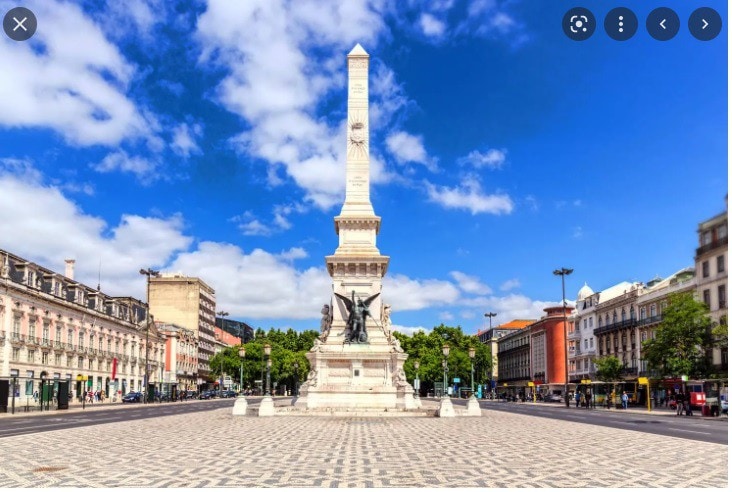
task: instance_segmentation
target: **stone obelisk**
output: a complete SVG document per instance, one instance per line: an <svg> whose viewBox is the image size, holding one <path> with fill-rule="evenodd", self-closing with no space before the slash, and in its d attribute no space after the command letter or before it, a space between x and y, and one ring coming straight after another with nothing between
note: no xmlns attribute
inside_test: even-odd
<svg viewBox="0 0 732 492"><path fill-rule="evenodd" d="M370 182L368 88L369 55L358 43L347 56L348 76L348 108L345 200L339 215L335 217L335 229L339 239L338 246L334 254L326 257L327 270L333 280L331 302L323 307L322 334L311 351L307 355L311 368L307 381L303 384L297 406L305 406L309 409L327 408L388 409L414 408L413 389L406 381L403 365L407 357L390 331L389 307L381 303L382 280L389 263L389 257L381 255L375 243L382 219L375 215L370 199ZM365 337L349 337L353 308L361 301L365 302L369 312L361 317L365 326Z"/></svg>

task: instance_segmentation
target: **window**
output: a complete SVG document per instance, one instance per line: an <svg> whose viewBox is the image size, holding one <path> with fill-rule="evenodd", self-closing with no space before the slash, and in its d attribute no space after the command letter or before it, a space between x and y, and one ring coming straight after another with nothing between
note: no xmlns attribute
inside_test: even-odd
<svg viewBox="0 0 732 492"><path fill-rule="evenodd" d="M726 238L727 236L727 224L723 224L718 227L717 232L717 238L721 240L722 238Z"/></svg>
<svg viewBox="0 0 732 492"><path fill-rule="evenodd" d="M646 315L646 309L645 307L641 307L640 312L640 318L641 320L645 319Z"/></svg>
<svg viewBox="0 0 732 492"><path fill-rule="evenodd" d="M92 333L90 333L89 338L89 346L92 350L94 347L94 334Z"/></svg>
<svg viewBox="0 0 732 492"><path fill-rule="evenodd" d="M589 340L590 344L590 348L594 348L594 338L590 338Z"/></svg>
<svg viewBox="0 0 732 492"><path fill-rule="evenodd" d="M725 264L724 257L725 256L721 255L717 257L717 273L723 273L725 270Z"/></svg>
<svg viewBox="0 0 732 492"><path fill-rule="evenodd" d="M702 264L702 274L703 278L705 278L709 277L709 263L708 261L704 261Z"/></svg>
<svg viewBox="0 0 732 492"><path fill-rule="evenodd" d="M79 357L78 360L78 367L79 369L83 369L84 365L84 359L83 357Z"/></svg>
<svg viewBox="0 0 732 492"><path fill-rule="evenodd" d="M709 289L705 289L703 292L703 302L709 307L711 307L710 291Z"/></svg>
<svg viewBox="0 0 732 492"><path fill-rule="evenodd" d="M27 355L27 361L30 363L34 363L35 361L35 350L28 350Z"/></svg>
<svg viewBox="0 0 732 492"><path fill-rule="evenodd" d="M59 354L55 354L55 366L61 366L61 355Z"/></svg>
<svg viewBox="0 0 732 492"><path fill-rule="evenodd" d="M589 361L588 359L584 359L584 369L587 370L589 369Z"/></svg>
<svg viewBox="0 0 732 492"><path fill-rule="evenodd" d="M621 321L625 322L626 320L626 312L624 307L621 312Z"/></svg>
<svg viewBox="0 0 732 492"><path fill-rule="evenodd" d="M718 286L718 303L719 309L723 309L726 308L726 285L723 284Z"/></svg>
<svg viewBox="0 0 732 492"><path fill-rule="evenodd" d="M656 315L656 305L654 304L653 303L650 307L650 314L651 318L655 317Z"/></svg>
<svg viewBox="0 0 732 492"><path fill-rule="evenodd" d="M55 341L57 342L61 342L62 336L62 332L61 327L56 327L55 334Z"/></svg>
<svg viewBox="0 0 732 492"><path fill-rule="evenodd" d="M100 336L98 344L99 350L101 353L103 350L103 340L102 336Z"/></svg>
<svg viewBox="0 0 732 492"><path fill-rule="evenodd" d="M662 302L661 300L659 314L663 313L667 306L667 302L668 301L664 300Z"/></svg>
<svg viewBox="0 0 732 492"><path fill-rule="evenodd" d="M613 323L615 323L617 320L617 313L614 309L613 313L613 317L612 318Z"/></svg>
<svg viewBox="0 0 732 492"><path fill-rule="evenodd" d="M90 358L88 362L88 368L90 371L93 370L93 359Z"/></svg>
<svg viewBox="0 0 732 492"><path fill-rule="evenodd" d="M111 339L108 339L107 342L107 351L110 352L111 352Z"/></svg>
<svg viewBox="0 0 732 492"><path fill-rule="evenodd" d="M702 246L709 245L712 241L712 235L711 231L705 231L702 235Z"/></svg>
<svg viewBox="0 0 732 492"><path fill-rule="evenodd" d="M588 339L584 339L584 348L587 349L589 345L588 343Z"/></svg>
<svg viewBox="0 0 732 492"><path fill-rule="evenodd" d="M589 328L592 328L593 326L593 319L591 316L589 319Z"/></svg>
<svg viewBox="0 0 732 492"><path fill-rule="evenodd" d="M42 339L43 343L48 344L50 335L50 327L48 322L44 322L42 334Z"/></svg>
<svg viewBox="0 0 732 492"><path fill-rule="evenodd" d="M28 335L30 339L34 339L36 335L36 319L32 317L29 321L29 324Z"/></svg>
<svg viewBox="0 0 732 492"><path fill-rule="evenodd" d="M84 339L85 333L81 332L79 334L78 343L79 349L83 349L84 347Z"/></svg>
<svg viewBox="0 0 732 492"><path fill-rule="evenodd" d="M47 352L42 352L42 364L44 365L48 365L49 363L49 353Z"/></svg>
<svg viewBox="0 0 732 492"><path fill-rule="evenodd" d="M73 330L69 328L68 333L67 342L69 346L72 346L73 344Z"/></svg>
<svg viewBox="0 0 732 492"><path fill-rule="evenodd" d="M588 322L586 318L583 321L583 327L585 330L588 326Z"/></svg>
<svg viewBox="0 0 732 492"><path fill-rule="evenodd" d="M20 334L20 330L21 322L20 317L14 317L13 324L13 334L17 336L18 338Z"/></svg>
<svg viewBox="0 0 732 492"><path fill-rule="evenodd" d="M13 348L12 351L12 356L11 356L13 361L18 361L20 357L20 349L18 348Z"/></svg>

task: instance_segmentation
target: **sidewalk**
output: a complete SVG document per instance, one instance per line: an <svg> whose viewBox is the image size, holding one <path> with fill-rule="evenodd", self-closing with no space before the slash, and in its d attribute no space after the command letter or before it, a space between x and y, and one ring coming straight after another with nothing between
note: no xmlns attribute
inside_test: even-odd
<svg viewBox="0 0 732 492"><path fill-rule="evenodd" d="M75 413L124 408L133 408L141 406L154 405L177 405L197 401L211 401L205 400L190 399L182 402L178 401L172 402L164 402L160 403L156 402L147 404L139 403L122 403L120 399L115 402L108 400L104 402L86 403L83 405L79 401L69 402L68 410L58 410L55 405L51 404L49 410L43 409L42 412L37 404L30 407L29 411L25 410L25 405L21 406L16 405L14 415L9 404L7 413L0 413L0 419L16 417L23 417L46 416L50 415L59 416L65 415L71 413Z"/></svg>
<svg viewBox="0 0 732 492"><path fill-rule="evenodd" d="M668 407L653 407L650 412L647 408L636 406L630 406L626 409L616 408L608 408L604 406L596 406L589 411L598 411L622 413L628 413L668 417L677 417L676 410ZM681 415L680 417L689 418L718 419L728 420L728 415L721 413L719 417L703 416L701 410L694 410L692 416ZM540 406L548 405L552 408L565 408L564 404L559 405L550 403L528 401L526 402L502 402L509 404L528 404ZM570 411L588 411L588 409L580 406L578 409L572 402L569 408Z"/></svg>

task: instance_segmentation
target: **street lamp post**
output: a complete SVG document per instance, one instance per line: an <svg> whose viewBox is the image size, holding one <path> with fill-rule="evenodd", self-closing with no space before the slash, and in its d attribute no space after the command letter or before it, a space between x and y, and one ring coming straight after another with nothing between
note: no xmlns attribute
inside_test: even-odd
<svg viewBox="0 0 732 492"><path fill-rule="evenodd" d="M493 365L495 361L493 359L494 354L493 351L493 340L494 338L492 330L492 318L498 315L496 313L492 312L484 313L484 321L487 317L489 320L489 342L491 350L491 365L489 369L490 373L490 378L489 382L490 386L490 392L492 395L493 389Z"/></svg>
<svg viewBox="0 0 732 492"><path fill-rule="evenodd" d="M221 356L221 369L220 384L219 391L222 391L224 388L224 355L222 349ZM229 313L222 310L215 313L221 317L221 328L222 332L224 331L225 317L229 315Z"/></svg>
<svg viewBox="0 0 732 492"><path fill-rule="evenodd" d="M299 364L296 360L293 364L295 380L293 391L293 397L297 398L298 396L299 390L298 385L299 387Z"/></svg>
<svg viewBox="0 0 732 492"><path fill-rule="evenodd" d="M565 284L565 276L570 275L573 271L573 269L562 268L553 271L553 275L558 275L562 277L562 301L563 307L564 329L563 328L564 336L564 351L565 373L565 401L567 409L569 406L568 381L568 350L567 346L568 342L567 335L567 322L566 307Z"/></svg>
<svg viewBox="0 0 732 492"><path fill-rule="evenodd" d="M443 366L443 398L447 398L447 375L448 371L447 358L449 354L450 350L450 346L448 344L444 344L442 348L443 358L442 364Z"/></svg>
<svg viewBox="0 0 732 492"><path fill-rule="evenodd" d="M266 375L266 381L265 396L271 396L270 381L270 375L271 361L270 357L271 351L271 346L268 344L264 344L264 352L267 360L266 365L267 370Z"/></svg>
<svg viewBox="0 0 732 492"><path fill-rule="evenodd" d="M239 349L238 353L241 360L240 365L240 393L243 392L243 364L246 354L246 350L244 346L243 346Z"/></svg>
<svg viewBox="0 0 732 492"><path fill-rule="evenodd" d="M469 355L471 362L471 397L474 393L474 368L475 348L471 347L469 349Z"/></svg>
<svg viewBox="0 0 732 492"><path fill-rule="evenodd" d="M146 291L146 335L145 339L146 343L145 354L145 385L143 395L143 400L146 404L148 401L149 371L149 332L152 315L150 313L150 277L158 277L161 272L148 268L146 269L140 269L139 274L147 276Z"/></svg>
<svg viewBox="0 0 732 492"><path fill-rule="evenodd" d="M414 395L414 399L419 398L419 386L420 382L419 377L419 372L418 372L420 364L419 360L415 360L413 364L415 371L415 378Z"/></svg>

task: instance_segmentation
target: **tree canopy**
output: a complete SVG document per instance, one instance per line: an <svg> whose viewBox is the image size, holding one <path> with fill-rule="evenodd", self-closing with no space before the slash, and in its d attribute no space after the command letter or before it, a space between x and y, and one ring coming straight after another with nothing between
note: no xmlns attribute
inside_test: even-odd
<svg viewBox="0 0 732 492"><path fill-rule="evenodd" d="M703 376L707 372L706 349L711 346L710 330L711 326L708 314L708 307L703 303L696 300L690 292L669 294L668 304L663 313L663 318L653 337L642 343L643 357L648 363L649 367L658 371L660 376L668 376L677 377L684 375L695 377Z"/></svg>
<svg viewBox="0 0 732 492"><path fill-rule="evenodd" d="M596 375L599 380L608 382L619 381L621 376L622 364L620 360L614 356L610 355L593 360L596 367Z"/></svg>

